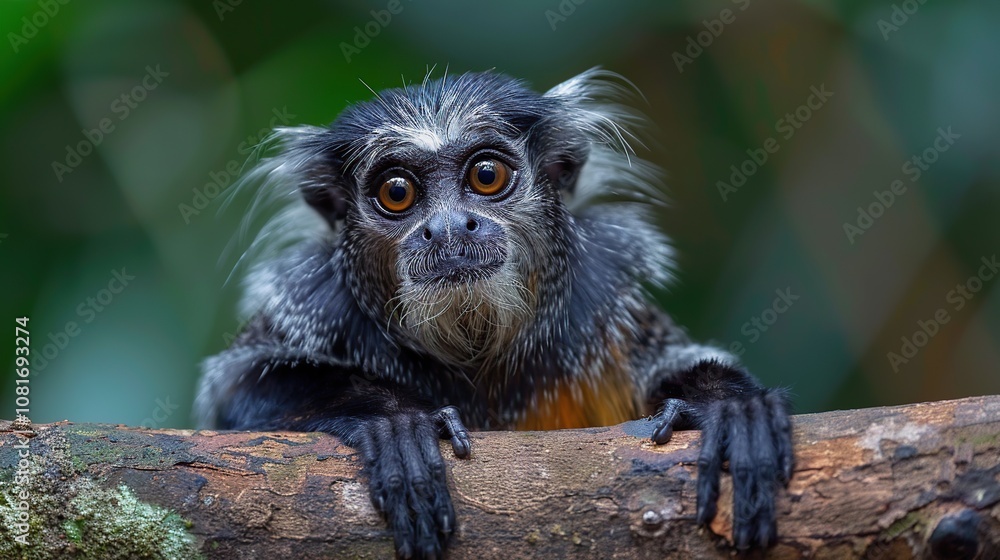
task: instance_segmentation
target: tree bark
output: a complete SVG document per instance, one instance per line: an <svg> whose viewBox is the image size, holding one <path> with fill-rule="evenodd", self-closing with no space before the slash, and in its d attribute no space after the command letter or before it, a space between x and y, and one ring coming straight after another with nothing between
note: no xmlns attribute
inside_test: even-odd
<svg viewBox="0 0 1000 560"><path fill-rule="evenodd" d="M792 481L778 499L779 544L767 553L767 558L1000 558L1000 396L901 406L794 416L796 467ZM371 504L353 451L326 434L155 430L64 422L34 426L30 446L34 460L60 463L57 484L72 485L85 478L104 488L128 487L142 501L172 509L186 519L202 554L209 558L392 558L392 540ZM724 473L719 515L707 532L694 524L697 432L677 432L668 444L654 447L648 440L653 422L640 420L612 427L548 432L472 433L472 459L455 460L446 441L442 445L459 522L449 558L730 558L731 484ZM0 466L8 475L19 462L13 424L0 425ZM72 546L64 520L47 522L45 547Z"/></svg>

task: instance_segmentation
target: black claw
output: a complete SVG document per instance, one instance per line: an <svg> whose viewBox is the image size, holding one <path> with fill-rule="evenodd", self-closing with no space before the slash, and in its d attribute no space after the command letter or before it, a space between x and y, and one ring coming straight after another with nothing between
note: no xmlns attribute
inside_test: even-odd
<svg viewBox="0 0 1000 560"><path fill-rule="evenodd" d="M471 443L467 429L461 419L457 408L453 406L445 406L435 411L433 415L438 425L440 432L440 436L444 439L450 439L454 453L459 458L469 458L471 451Z"/></svg>
<svg viewBox="0 0 1000 560"><path fill-rule="evenodd" d="M761 518L758 528L758 546L762 548L767 548L775 544L777 540L777 529L776 524L772 521Z"/></svg>
<svg viewBox="0 0 1000 560"><path fill-rule="evenodd" d="M667 443L671 439L673 432L673 426L669 423L664 421L659 423L654 429L651 440L656 444L661 445Z"/></svg>
<svg viewBox="0 0 1000 560"><path fill-rule="evenodd" d="M688 404L681 400L672 398L664 401L663 408L656 417L658 422L654 429L651 439L655 444L660 445L667 443L672 437L674 427L681 417L688 409Z"/></svg>
<svg viewBox="0 0 1000 560"><path fill-rule="evenodd" d="M458 458L468 458L471 452L471 444L467 438L464 439L457 436L450 439L451 441L454 453Z"/></svg>

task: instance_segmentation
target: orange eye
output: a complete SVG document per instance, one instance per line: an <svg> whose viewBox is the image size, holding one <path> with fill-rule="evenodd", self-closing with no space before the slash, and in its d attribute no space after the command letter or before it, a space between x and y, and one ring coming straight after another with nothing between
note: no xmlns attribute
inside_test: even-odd
<svg viewBox="0 0 1000 560"><path fill-rule="evenodd" d="M413 184L409 179L402 177L393 177L386 180L381 186L378 192L378 202L387 210L394 213L403 212L411 207L415 199L415 189Z"/></svg>
<svg viewBox="0 0 1000 560"><path fill-rule="evenodd" d="M512 174L510 168L504 163L496 159L488 158L476 162L471 168L469 172L468 179L469 184L476 193L483 195L494 195L501 191L508 186Z"/></svg>

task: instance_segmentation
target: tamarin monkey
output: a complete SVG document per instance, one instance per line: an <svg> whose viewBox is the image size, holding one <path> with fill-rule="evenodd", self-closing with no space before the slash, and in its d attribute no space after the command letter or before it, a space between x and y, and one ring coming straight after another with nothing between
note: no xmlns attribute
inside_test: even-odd
<svg viewBox="0 0 1000 560"><path fill-rule="evenodd" d="M666 443L675 429L701 428L701 448L697 466L697 523L708 525L716 514L723 463L728 460L734 491L733 537L737 548L767 547L776 541L775 495L791 475L793 462L788 405L783 391L762 387L729 352L695 342L649 299L647 287L664 285L671 277L672 250L646 210L656 193L656 170L636 157L630 146L637 114L622 106L623 78L595 68L539 94L520 81L494 72L448 76L378 93L374 99L349 107L328 127L301 126L277 130L280 151L260 161L248 177L263 198L289 202L260 236L280 246L250 268L246 278L247 325L229 349L206 360L197 406L203 425L222 429L319 431L333 434L360 453L373 504L388 523L400 558L441 558L457 525L438 440L449 439L456 457L470 457L469 429L541 430L603 426L654 414L653 442Z"/></svg>

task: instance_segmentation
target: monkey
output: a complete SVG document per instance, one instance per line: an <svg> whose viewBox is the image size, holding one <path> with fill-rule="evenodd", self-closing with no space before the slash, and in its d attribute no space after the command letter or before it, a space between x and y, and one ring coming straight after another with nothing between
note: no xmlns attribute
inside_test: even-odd
<svg viewBox="0 0 1000 560"><path fill-rule="evenodd" d="M373 505L386 521L400 558L439 558L445 553L457 523L438 440L445 439L460 460L472 454L469 430L545 430L613 425L645 416L653 418L652 442L666 444L675 430L701 429L697 474L696 522L705 527L715 518L724 462L733 476L733 541L737 549L772 546L777 538L775 498L794 470L788 392L762 386L730 352L693 341L652 299L651 289L667 286L675 274L673 245L655 224L652 211L662 200L658 168L636 156L632 146L645 119L629 105L630 81L596 67L539 94L522 81L494 71L449 75L388 89L345 109L329 126L302 125L275 130L272 155L260 158L245 179L259 198L253 205L282 208L251 245L255 264L247 267L243 312L251 319L228 349L205 360L196 406L202 426L222 429L311 431L332 434L357 451Z"/></svg>

